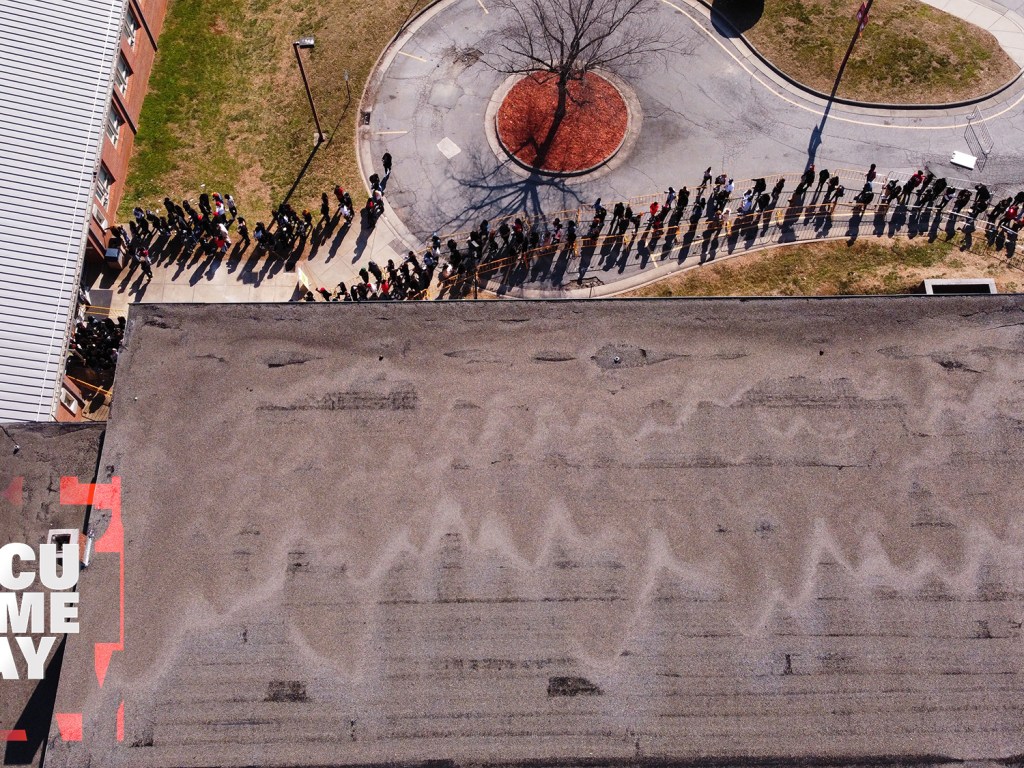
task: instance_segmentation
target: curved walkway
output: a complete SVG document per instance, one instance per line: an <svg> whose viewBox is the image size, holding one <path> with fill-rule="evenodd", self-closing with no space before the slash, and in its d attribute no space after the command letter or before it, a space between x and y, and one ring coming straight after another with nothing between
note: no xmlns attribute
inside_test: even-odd
<svg viewBox="0 0 1024 768"><path fill-rule="evenodd" d="M950 241L956 238L962 250L984 249L1010 265L1016 255L1018 233L981 217L971 217L967 209L956 213L950 205L941 210L900 204L861 206L849 200L834 206L823 202L824 193L812 187L807 194L759 214L735 217L725 228L716 231L704 216L687 211L673 215L661 229L646 225L621 237L605 231L593 238L581 237L577 247L538 248L525 258L499 251L477 268L476 274L459 275L440 281L436 293L442 297L463 297L478 289L509 298L593 298L616 295L681 272L782 245L829 240L844 240L851 244L860 239L900 237ZM585 232L587 223L580 223L579 232ZM649 196L633 202L642 204Z"/></svg>

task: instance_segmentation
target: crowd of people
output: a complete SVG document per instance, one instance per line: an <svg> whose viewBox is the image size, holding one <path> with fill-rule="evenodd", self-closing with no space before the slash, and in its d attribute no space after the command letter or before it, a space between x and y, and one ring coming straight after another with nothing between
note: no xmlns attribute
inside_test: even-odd
<svg viewBox="0 0 1024 768"><path fill-rule="evenodd" d="M410 250L400 266L396 266L394 260L389 259L384 270L372 260L364 267L359 270L359 281L349 286L342 280L333 292L321 287L316 291L327 301L408 300L422 298L431 282L437 262L430 253L425 254L422 261ZM301 300L306 301L317 301L312 291L306 291Z"/></svg>
<svg viewBox="0 0 1024 768"><path fill-rule="evenodd" d="M93 315L76 323L69 347L70 358L89 370L99 372L112 370L116 365L126 323L123 317L116 320L109 318L98 318Z"/></svg>
<svg viewBox="0 0 1024 768"><path fill-rule="evenodd" d="M308 208L298 212L285 200L272 212L268 223L257 221L251 231L231 194L201 193L195 205L187 198L178 203L168 197L164 197L162 209L156 211L135 207L127 228L119 224L112 228L108 248L116 248L126 255L150 281L153 277L151 248L157 236L165 236L164 248L172 244L185 256L197 251L210 258L227 255L232 246L240 254L253 245L255 254L288 259L303 249L308 238L317 231L326 234L340 221L349 227L357 213L351 194L337 184L332 192L338 206L333 211L329 193L322 193L318 220ZM362 272L368 275L379 276L375 282L365 281L350 288L341 284L335 292L325 294L338 300L363 300L369 298L410 298L422 291L421 283L428 282L435 264L428 258L422 262L406 259L399 268L389 261L386 273L371 262ZM369 177L371 189L365 205L358 213L364 226L372 229L384 211L383 193L392 168L391 154L385 153L382 159L384 178L375 173ZM303 298L309 299L313 295L307 292Z"/></svg>
<svg viewBox="0 0 1024 768"><path fill-rule="evenodd" d="M811 164L805 169L787 201L783 201L787 180L783 176L771 183L767 178L755 178L743 193L736 189L735 180L724 173L714 177L710 166L692 192L687 186L666 189L665 197L637 210L627 202L616 202L610 212L600 198L593 204L591 218L585 227L576 219L546 221L543 216L534 217L527 223L519 216L496 226L484 219L462 242L450 237L442 250L440 237L434 235L429 253L440 262L439 272L443 280L464 274L497 260L528 265L535 256L561 251L572 256L602 239L619 238L626 243L637 237L643 225L654 238L668 228L678 228L685 218L692 231L704 221L704 239L711 239L724 231L742 230L764 224L775 214L781 222L810 210L830 216L848 193L839 175ZM884 217L895 207L903 206L916 216L927 210L942 211L947 207L964 218L964 231L972 229L983 214L991 227L1002 226L1005 232L1017 232L1024 224L1024 191L995 202L986 184L958 188L932 173L919 170L903 182L894 178L880 182L875 164L869 166L858 191L847 202L853 214L862 214L874 203L876 216Z"/></svg>
<svg viewBox="0 0 1024 768"><path fill-rule="evenodd" d="M338 301L399 300L422 298L436 274L443 283L476 273L484 265L520 263L528 267L536 256L562 251L572 257L606 237L618 238L626 244L639 236L641 226L654 237L688 222L691 232L704 221L704 239L765 223L772 217L812 206L830 216L841 202L862 213L875 204L876 216L885 216L892 207L904 206L914 214L947 208L968 218L970 227L984 214L990 225L999 225L1014 233L1024 226L1024 192L995 201L985 184L958 188L932 173L919 170L906 180L880 180L874 163L866 171L860 188L846 204L847 191L839 175L808 165L786 202L786 177L753 179L745 192L736 187L735 180L724 173L714 176L709 166L692 192L687 186L669 187L663 196L638 209L625 200L608 207L598 198L588 223L577 214L566 219L516 215L497 224L485 219L466 234L443 238L434 232L429 246L419 258L412 251L398 264L391 260L382 268L372 260L359 270L359 281L341 282L332 290L322 287L302 293L302 301ZM349 192L337 185L333 191L335 207L328 192L322 193L318 220L308 209L298 212L285 201L273 212L269 225L259 220L250 232L231 195L200 194L196 208L186 199L180 205L165 197L160 214L136 208L128 231L115 226L115 241L140 265L144 274L152 277L148 247L153 233L177 234L187 252L197 247L210 256L227 254L235 234L243 251L254 241L256 251L283 258L302 248L307 237L319 228L329 231L340 219L348 226L358 214L364 227L372 228L384 210L383 195L392 170L392 156L386 152L382 158L384 176L369 176L370 195L358 213Z"/></svg>

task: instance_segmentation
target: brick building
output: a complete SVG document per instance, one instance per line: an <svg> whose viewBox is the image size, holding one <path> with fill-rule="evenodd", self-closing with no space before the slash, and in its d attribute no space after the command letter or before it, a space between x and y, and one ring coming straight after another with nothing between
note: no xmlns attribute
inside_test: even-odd
<svg viewBox="0 0 1024 768"><path fill-rule="evenodd" d="M109 223L118 203L168 0L6 0L0 4L0 296L0 420L40 421L75 418L81 410L82 396L64 374L68 339L77 315L83 260L103 258Z"/></svg>
<svg viewBox="0 0 1024 768"><path fill-rule="evenodd" d="M116 212L121 200L148 81L156 55L158 38L167 10L167 0L126 0L122 22L120 42L113 64L111 95L101 147L86 254L88 259L102 259L106 246L109 228L116 219Z"/></svg>

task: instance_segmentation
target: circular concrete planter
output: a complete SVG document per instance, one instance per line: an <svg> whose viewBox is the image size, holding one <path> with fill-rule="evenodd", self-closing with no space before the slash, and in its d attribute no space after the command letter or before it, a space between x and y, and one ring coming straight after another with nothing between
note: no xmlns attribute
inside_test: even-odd
<svg viewBox="0 0 1024 768"><path fill-rule="evenodd" d="M594 166L572 171L559 171L539 169L522 161L502 142L497 128L498 112L512 88L525 76L513 75L504 80L491 97L485 114L484 125L487 138L492 150L500 160L511 160L510 168L519 175L525 178L547 177L556 178L595 178L619 166L629 155L638 137L643 118L642 109L634 91L620 78L608 72L594 72L612 85L626 105L627 122L624 134L617 147L605 158Z"/></svg>

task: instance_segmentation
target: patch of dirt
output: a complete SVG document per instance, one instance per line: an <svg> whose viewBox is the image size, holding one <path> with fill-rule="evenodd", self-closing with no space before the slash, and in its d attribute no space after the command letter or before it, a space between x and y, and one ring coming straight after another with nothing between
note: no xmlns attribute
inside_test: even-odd
<svg viewBox="0 0 1024 768"><path fill-rule="evenodd" d="M497 129L503 145L525 164L544 170L560 172L578 171L597 165L612 155L622 142L628 123L627 107L622 97L613 85L598 75L589 72L582 79L570 81L566 113L553 137L549 138L558 102L558 83L556 75L549 73L534 73L517 82L505 98L498 112ZM544 153L547 141L551 145Z"/></svg>

